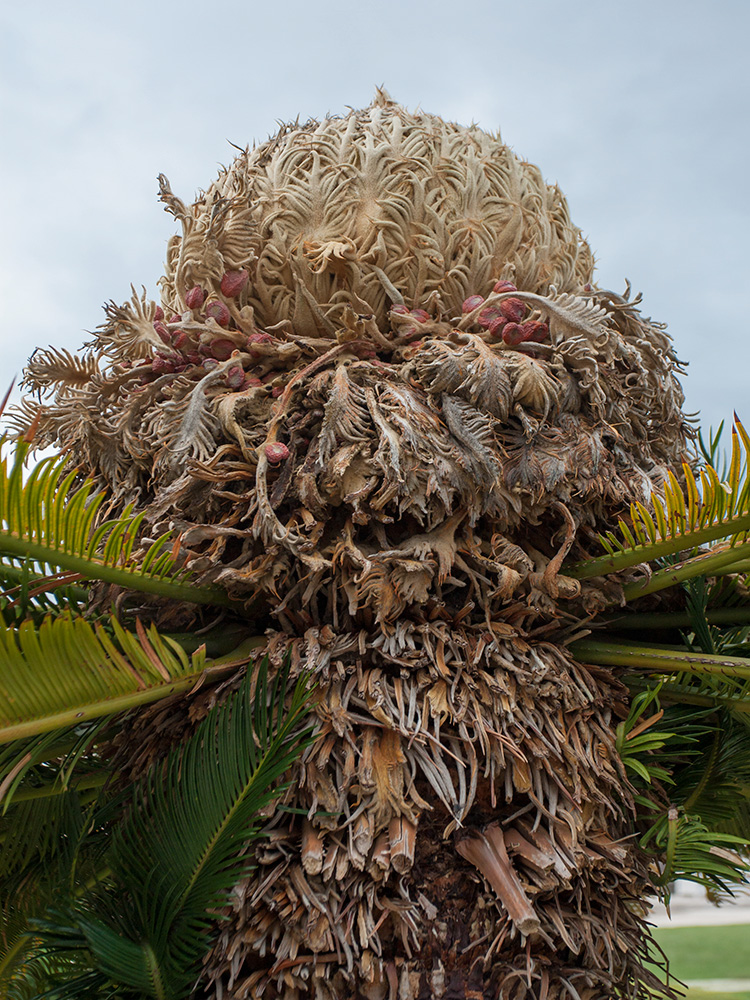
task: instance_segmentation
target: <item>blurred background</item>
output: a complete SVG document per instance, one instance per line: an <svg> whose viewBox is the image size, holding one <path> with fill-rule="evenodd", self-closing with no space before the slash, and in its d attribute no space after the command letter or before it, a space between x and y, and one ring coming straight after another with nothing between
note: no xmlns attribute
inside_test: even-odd
<svg viewBox="0 0 750 1000"><path fill-rule="evenodd" d="M176 194L189 201L242 146L264 140L283 121L334 114L369 103L381 83L401 103L500 133L519 155L538 164L548 181L559 183L582 230L598 256L598 283L622 292L626 277L644 297L644 313L668 323L680 357L689 363L686 409L701 412L705 428L731 416L732 406L750 423L747 387L750 341L746 332L749 208L747 185L750 61L746 56L750 11L748 0L717 0L710 8L692 0L631 0L626 4L547 0L446 3L442 0L363 3L351 0L195 3L36 0L5 7L0 19L0 173L3 193L0 230L0 388L8 384L37 345L77 348L103 319L102 303L129 298L131 282L155 297L167 242L175 227L156 200L156 175L165 172Z"/></svg>

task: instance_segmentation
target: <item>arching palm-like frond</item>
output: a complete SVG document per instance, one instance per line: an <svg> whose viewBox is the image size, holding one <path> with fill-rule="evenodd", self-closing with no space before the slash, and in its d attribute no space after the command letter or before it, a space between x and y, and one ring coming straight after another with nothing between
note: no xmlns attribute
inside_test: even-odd
<svg viewBox="0 0 750 1000"><path fill-rule="evenodd" d="M211 712L183 747L175 749L164 762L155 765L128 797L122 821L116 826L103 859L105 873L94 891L84 889L67 907L58 907L37 923L36 932L47 947L86 950L102 986L131 988L140 995L167 1000L181 1000L190 992L214 922L213 911L226 904L234 883L253 866L252 844L260 836L262 811L285 790L278 782L310 738L311 730L303 725L309 699L306 676L301 678L289 695L287 670L277 672L273 684L268 683L266 661L248 673L240 690ZM57 997L73 997L82 985L79 970L71 966L66 989L58 972Z"/></svg>
<svg viewBox="0 0 750 1000"><path fill-rule="evenodd" d="M114 617L95 625L62 611L57 617L48 617L38 629L31 623L24 623L17 629L0 626L0 744L54 730L66 729L96 718L126 711L172 695L189 691L202 678L216 677L247 662L253 649L263 641L253 638L224 659L207 659L204 646L188 656L178 643L159 634L155 627L145 628L137 621L135 632L126 631Z"/></svg>
<svg viewBox="0 0 750 1000"><path fill-rule="evenodd" d="M580 580L622 570L635 565L692 549L718 539L731 539L720 559L695 565L694 575L710 572L750 558L750 545L744 541L750 526L750 477L748 473L748 454L750 450L750 436L736 417L732 433L732 448L727 481L722 482L712 465L706 464L700 473L700 486L690 466L683 464L685 488L681 487L674 473L670 472L661 498L655 494L652 499L652 511L639 501L630 505L630 523L619 520L619 537L613 531L599 537L608 554L597 558L585 560L570 567L569 573ZM638 595L653 591L642 589Z"/></svg>
<svg viewBox="0 0 750 1000"><path fill-rule="evenodd" d="M66 472L67 460L52 456L41 461L24 477L24 467L31 443L21 440L16 444L12 459L6 454L0 460L0 553L7 558L28 560L42 568L62 569L83 579L104 581L122 587L193 603L227 604L226 594L219 588L190 584L176 565L170 546L172 535L168 533L153 541L142 551L135 550L144 543L141 534L143 514L134 515L132 504L119 518L104 520L100 516L105 504L106 493L95 491L92 479L81 481L76 470ZM8 440L0 437L0 450Z"/></svg>

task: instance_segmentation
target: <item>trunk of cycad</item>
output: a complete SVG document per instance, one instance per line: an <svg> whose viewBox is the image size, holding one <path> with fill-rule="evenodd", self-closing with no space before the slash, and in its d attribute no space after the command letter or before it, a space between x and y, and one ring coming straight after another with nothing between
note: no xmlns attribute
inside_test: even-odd
<svg viewBox="0 0 750 1000"><path fill-rule="evenodd" d="M567 997L589 1000L650 994L658 982L643 965L649 946L643 919L654 873L632 839L630 790L614 748L614 728L628 694L609 672L575 663L562 644L567 630L603 605L597 581L581 586L560 573L564 557L583 548L629 499L644 499L685 456L687 436L670 339L623 297L591 287L593 260L559 193L492 136L405 111L380 92L372 107L339 119L286 128L266 144L240 157L191 208L178 201L162 178L162 197L184 231L170 243L160 311L141 297L109 313L91 348L100 371L91 373L56 351L36 355L28 367L27 386L49 393L39 431L112 488L121 505L134 498L156 531L175 523L188 564L268 613L268 654L315 674L320 732L295 774L285 805L270 820L273 831L206 960L204 987L210 997L354 998ZM136 723L125 756L134 768L183 731L185 716L156 709ZM157 607L159 621L184 627L189 612Z"/></svg>

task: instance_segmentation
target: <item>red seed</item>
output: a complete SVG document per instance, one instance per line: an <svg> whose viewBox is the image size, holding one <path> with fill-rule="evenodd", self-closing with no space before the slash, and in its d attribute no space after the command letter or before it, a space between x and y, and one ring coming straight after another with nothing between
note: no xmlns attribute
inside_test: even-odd
<svg viewBox="0 0 750 1000"><path fill-rule="evenodd" d="M160 306L156 306L154 314L154 321L162 321L164 318L164 311Z"/></svg>
<svg viewBox="0 0 750 1000"><path fill-rule="evenodd" d="M462 304L462 310L463 314L467 314L482 305L485 300L483 296L479 295L472 295L465 299Z"/></svg>
<svg viewBox="0 0 750 1000"><path fill-rule="evenodd" d="M274 386L271 391L271 396L274 398L278 398L283 394L284 390L284 386ZM260 380L253 380L259 384L260 384Z"/></svg>
<svg viewBox="0 0 750 1000"><path fill-rule="evenodd" d="M411 316L418 322L422 323L431 321L432 318L429 313L422 309L412 309L411 312Z"/></svg>
<svg viewBox="0 0 750 1000"><path fill-rule="evenodd" d="M245 382L245 373L241 366L233 366L226 371L225 378L227 385L236 389L242 388Z"/></svg>
<svg viewBox="0 0 750 1000"><path fill-rule="evenodd" d="M400 304L395 304L391 306L390 312L402 315L407 315L411 312L406 305Z"/></svg>
<svg viewBox="0 0 750 1000"><path fill-rule="evenodd" d="M268 462L275 465L287 459L290 453L288 447L281 443L273 443L265 446L265 452Z"/></svg>
<svg viewBox="0 0 750 1000"><path fill-rule="evenodd" d="M182 318L180 315L175 314L170 317L169 323L172 324L180 322Z"/></svg>
<svg viewBox="0 0 750 1000"><path fill-rule="evenodd" d="M214 370L218 366L219 362L214 358L207 358L203 360L202 365L205 370L210 371Z"/></svg>
<svg viewBox="0 0 750 1000"><path fill-rule="evenodd" d="M522 300L515 298L510 298L501 302L499 307L503 315L509 320L514 323L520 323L526 312L526 305Z"/></svg>
<svg viewBox="0 0 750 1000"><path fill-rule="evenodd" d="M488 328L489 335L495 339L499 339L502 335L503 330L508 322L504 317L493 321Z"/></svg>
<svg viewBox="0 0 750 1000"><path fill-rule="evenodd" d="M176 330L171 335L171 341L173 346L177 349L181 349L187 341L187 334L182 330Z"/></svg>
<svg viewBox="0 0 750 1000"><path fill-rule="evenodd" d="M223 275L220 286L222 294L229 298L233 298L239 295L246 285L250 276L245 269L228 271Z"/></svg>
<svg viewBox="0 0 750 1000"><path fill-rule="evenodd" d="M220 361L227 360L236 349L236 345L232 341L224 339L218 339L211 342L210 347L210 352L212 356Z"/></svg>
<svg viewBox="0 0 750 1000"><path fill-rule="evenodd" d="M166 326L161 321L155 321L153 324L154 329L164 343L171 344L171 336Z"/></svg>
<svg viewBox="0 0 750 1000"><path fill-rule="evenodd" d="M484 328L490 328L493 322L504 318L500 308L492 306L482 311L477 318L477 323Z"/></svg>
<svg viewBox="0 0 750 1000"><path fill-rule="evenodd" d="M168 357L158 353L153 359L151 365L152 370L155 374L174 373L177 359Z"/></svg>
<svg viewBox="0 0 750 1000"><path fill-rule="evenodd" d="M186 293L185 300L186 304L189 309L194 310L200 309L203 305L205 300L205 292L201 286L195 285Z"/></svg>
<svg viewBox="0 0 750 1000"><path fill-rule="evenodd" d="M500 293L519 290L514 284L506 280L498 280L493 287L493 293Z"/></svg>
<svg viewBox="0 0 750 1000"><path fill-rule="evenodd" d="M206 305L205 313L207 318L213 318L220 326L224 327L228 326L230 319L230 313L226 304L218 300L213 300Z"/></svg>
<svg viewBox="0 0 750 1000"><path fill-rule="evenodd" d="M508 345L514 346L521 343L526 339L523 329L518 323L508 322L503 329L502 338L504 342Z"/></svg>
<svg viewBox="0 0 750 1000"><path fill-rule="evenodd" d="M264 343L269 343L273 341L273 338L267 333L255 332L248 335L247 340L247 344Z"/></svg>
<svg viewBox="0 0 750 1000"><path fill-rule="evenodd" d="M521 328L524 332L526 341L540 343L546 340L549 334L549 328L547 323L535 321L531 321L523 324Z"/></svg>

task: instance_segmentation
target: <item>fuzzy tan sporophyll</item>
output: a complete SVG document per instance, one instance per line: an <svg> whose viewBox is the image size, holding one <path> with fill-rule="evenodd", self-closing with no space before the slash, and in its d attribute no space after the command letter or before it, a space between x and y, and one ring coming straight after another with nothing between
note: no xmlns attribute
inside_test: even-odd
<svg viewBox="0 0 750 1000"><path fill-rule="evenodd" d="M657 870L632 837L633 795L613 742L628 693L608 670L577 664L563 643L565 628L602 608L618 585L561 575L564 558L583 554L626 502L647 499L691 453L676 356L663 326L643 317L636 301L593 285L593 258L560 193L493 135L402 108L380 91L370 108L306 125L293 124L238 158L192 206L182 203L161 178L162 199L182 229L170 242L159 305L140 295L114 306L82 357L51 349L34 354L26 373L25 421L38 420L37 442L55 445L110 492L114 514L133 501L155 536L173 526L180 532L179 558L208 584L218 584L267 626L267 651L276 665L291 653L294 672L309 668L317 681L318 737L298 766L284 806L269 818L274 834L258 851L258 868L240 887L204 969L205 996L332 1000L485 997L591 1000L650 996L660 984L645 962L650 945L645 917ZM136 774L189 724L182 708L141 713L119 751L119 769ZM195 626L194 608L155 602L149 612L162 627Z"/></svg>

